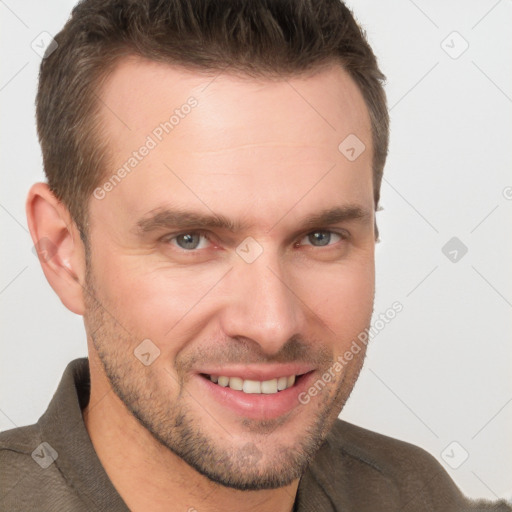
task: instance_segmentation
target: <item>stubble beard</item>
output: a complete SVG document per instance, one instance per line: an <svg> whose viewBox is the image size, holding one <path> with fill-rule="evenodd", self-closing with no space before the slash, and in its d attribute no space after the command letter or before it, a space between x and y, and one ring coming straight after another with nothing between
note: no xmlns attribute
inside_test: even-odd
<svg viewBox="0 0 512 512"><path fill-rule="evenodd" d="M84 317L88 333L111 387L127 409L150 434L163 446L179 457L195 470L217 484L239 490L253 490L274 489L288 485L302 476L323 443L350 394L363 364L364 353L339 380L335 390L325 394L327 387L314 400L319 400L314 416L291 445L274 446L271 441L273 430L286 428L286 424L280 425L280 420L261 422L245 422L251 440L236 444L236 438L232 437L223 443L213 438L201 425L201 420L187 404L184 379L178 378L179 391L176 400L170 400L166 392L169 388L160 384L160 379L172 379L170 374L161 369L157 372L141 364L132 353L137 341L125 331L97 299L92 273L89 264L86 274L85 312ZM189 400L188 404L197 404L199 400Z"/></svg>

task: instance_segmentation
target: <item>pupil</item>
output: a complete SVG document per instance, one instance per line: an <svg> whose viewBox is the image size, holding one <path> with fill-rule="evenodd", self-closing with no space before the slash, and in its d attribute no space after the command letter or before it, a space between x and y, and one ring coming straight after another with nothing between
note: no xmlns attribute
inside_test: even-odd
<svg viewBox="0 0 512 512"><path fill-rule="evenodd" d="M310 235L310 242L314 241L319 242L317 245L322 246L328 245L328 244L330 240L330 233L326 232L320 232L320 231L314 233Z"/></svg>
<svg viewBox="0 0 512 512"><path fill-rule="evenodd" d="M185 249L195 249L197 246L199 241L197 235L186 234L178 237L177 238L178 245ZM180 240L184 242L180 244ZM195 236L196 240L193 240Z"/></svg>

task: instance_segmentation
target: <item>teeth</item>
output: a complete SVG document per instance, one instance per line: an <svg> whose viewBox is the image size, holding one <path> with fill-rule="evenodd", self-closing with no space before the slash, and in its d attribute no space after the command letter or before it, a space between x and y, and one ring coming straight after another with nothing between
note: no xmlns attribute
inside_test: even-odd
<svg viewBox="0 0 512 512"><path fill-rule="evenodd" d="M229 377L224 376L220 376L219 375L217 384L223 387L227 387L229 384Z"/></svg>
<svg viewBox="0 0 512 512"><path fill-rule="evenodd" d="M243 385L243 391L246 393L257 394L261 393L261 382L259 381L248 380L244 380Z"/></svg>
<svg viewBox="0 0 512 512"><path fill-rule="evenodd" d="M288 378L286 377L279 377L277 381L277 387L279 391L283 390L287 388L287 384Z"/></svg>
<svg viewBox="0 0 512 512"><path fill-rule="evenodd" d="M238 377L232 377L230 378L229 379L229 387L232 389L240 391L243 390L244 384L244 380Z"/></svg>
<svg viewBox="0 0 512 512"><path fill-rule="evenodd" d="M278 390L277 385L277 379L271 379L273 380L263 381L261 384L261 392L267 394L277 393Z"/></svg>
<svg viewBox="0 0 512 512"><path fill-rule="evenodd" d="M250 394L273 394L291 387L294 385L296 379L295 375L281 377L265 381L258 381L246 379L245 380L239 377L216 376L212 375L209 377L211 381L223 387L229 387L234 390L241 391Z"/></svg>

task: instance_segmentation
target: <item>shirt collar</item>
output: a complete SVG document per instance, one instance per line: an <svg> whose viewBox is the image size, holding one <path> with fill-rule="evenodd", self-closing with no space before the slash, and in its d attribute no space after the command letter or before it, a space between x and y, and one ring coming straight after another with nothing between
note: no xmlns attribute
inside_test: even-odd
<svg viewBox="0 0 512 512"><path fill-rule="evenodd" d="M81 410L88 404L90 395L90 379L88 358L80 358L69 363L65 370L58 388L47 409L38 422L44 441L48 442L57 452L58 456L54 462L70 485L92 509L107 510L114 512L129 512L128 508L114 487L97 456L85 426ZM299 483L294 511L299 512L336 510L324 485L329 485L319 464L320 460L324 460L329 450L328 445L324 444Z"/></svg>
<svg viewBox="0 0 512 512"><path fill-rule="evenodd" d="M129 512L128 508L109 479L95 451L85 426L82 415L82 409L89 403L90 379L88 361L85 357L69 363L63 375L57 390L46 411L38 422L42 433L43 440L48 442L57 452L58 456L54 462L61 472L68 483L92 509L120 512Z"/></svg>

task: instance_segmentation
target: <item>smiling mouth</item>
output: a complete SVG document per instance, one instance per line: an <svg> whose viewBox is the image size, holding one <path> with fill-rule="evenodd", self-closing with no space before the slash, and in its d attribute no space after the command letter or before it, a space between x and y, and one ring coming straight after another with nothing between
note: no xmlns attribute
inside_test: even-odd
<svg viewBox="0 0 512 512"><path fill-rule="evenodd" d="M236 376L232 377L217 375L201 374L201 376L222 387L228 387L233 390L242 392L248 394L275 394L290 388L294 386L298 382L307 374L283 376L276 378L264 381L245 379Z"/></svg>

